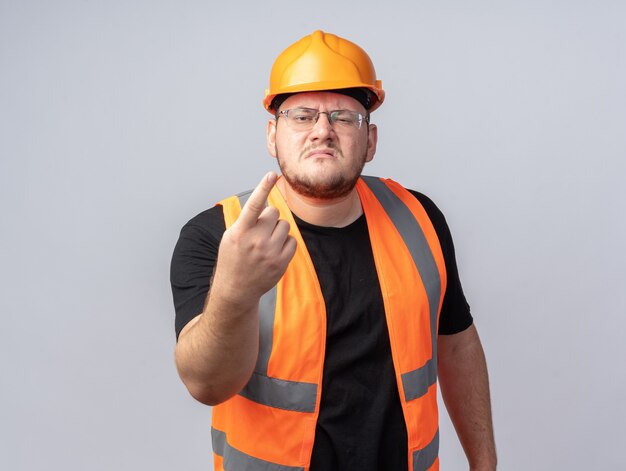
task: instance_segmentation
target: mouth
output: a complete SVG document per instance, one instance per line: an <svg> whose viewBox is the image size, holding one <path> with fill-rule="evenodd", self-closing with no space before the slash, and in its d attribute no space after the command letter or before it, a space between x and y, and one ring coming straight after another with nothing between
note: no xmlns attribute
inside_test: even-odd
<svg viewBox="0 0 626 471"><path fill-rule="evenodd" d="M311 151L306 154L306 158L333 158L336 156L336 152L332 149L325 148L321 148L319 149L315 149Z"/></svg>

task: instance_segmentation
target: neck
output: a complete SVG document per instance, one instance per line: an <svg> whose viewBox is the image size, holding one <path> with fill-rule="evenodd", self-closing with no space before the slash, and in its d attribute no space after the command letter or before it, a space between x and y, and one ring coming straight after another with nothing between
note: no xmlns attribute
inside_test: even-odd
<svg viewBox="0 0 626 471"><path fill-rule="evenodd" d="M288 184L284 178L280 178L277 185L290 210L301 219L311 224L326 227L344 227L350 224L360 217L363 213L359 197L355 187L347 196L330 200L324 200L307 197L298 193Z"/></svg>

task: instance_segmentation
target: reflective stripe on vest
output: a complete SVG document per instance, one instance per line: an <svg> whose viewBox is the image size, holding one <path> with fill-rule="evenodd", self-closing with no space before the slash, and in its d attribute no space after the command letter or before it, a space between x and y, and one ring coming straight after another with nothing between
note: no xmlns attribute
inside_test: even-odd
<svg viewBox="0 0 626 471"><path fill-rule="evenodd" d="M406 205L378 178L366 176L362 178L376 196L400 234L412 257L413 261L423 280L430 280L430 282L424 281L430 309L430 318L432 350L431 359L421 368L402 374L402 380L407 401L420 397L425 394L430 386L436 383L437 377L437 353L436 348L437 330L437 318L439 310L439 301L441 293L441 284L436 264L431 251L421 228Z"/></svg>
<svg viewBox="0 0 626 471"><path fill-rule="evenodd" d="M318 347L309 335L325 335L325 311L317 277L292 215L276 186L268 198L269 204L279 209L281 218L290 222L290 233L298 242L297 253L279 284L262 297L259 308L259 353L254 373L247 384L237 396L214 408L213 448L216 456L216 470L256 470L279 471L308 470L319 406L324 342ZM411 194L393 182L363 176L356 185L367 220L389 327L392 351L405 418L409 428L410 470L417 471L438 469L438 452L439 440L436 405L436 346L437 320L445 283L445 269L438 241L424 210ZM251 192L246 192L222 202L227 228L235 221ZM409 337L402 335L403 321L408 319L412 328ZM385 286L386 279L399 282L401 291ZM406 280L416 278L418 285L413 289ZM303 320L301 328L293 319L300 314ZM426 219L430 231L426 236L422 226ZM309 333L304 325L313 325L317 333ZM406 264L408 259L412 260L414 276ZM403 302L412 302L409 309L404 308ZM417 348L417 356L406 356ZM323 322L308 322L319 317ZM294 348L293 355L285 346ZM433 256L433 248L437 249L437 257ZM418 342L409 341L412 335ZM297 341L301 337L303 346Z"/></svg>
<svg viewBox="0 0 626 471"><path fill-rule="evenodd" d="M259 307L259 353L255 369L248 383L239 394L251 400L261 404L282 409L303 412L314 412L317 393L317 385L313 383L298 382L269 377L267 374L268 364L271 352L273 334L274 316L276 305L276 286L262 296Z"/></svg>
<svg viewBox="0 0 626 471"><path fill-rule="evenodd" d="M212 440L212 445L214 453L221 457L223 461L223 469L229 470L246 471L255 471L259 470L266 471L303 471L304 467L293 467L280 465L256 458L242 452L230 446L227 441L225 433L212 428L211 432Z"/></svg>
<svg viewBox="0 0 626 471"><path fill-rule="evenodd" d="M426 471L430 469L438 458L439 444L439 430L438 430L430 443L422 449L413 452L413 471Z"/></svg>

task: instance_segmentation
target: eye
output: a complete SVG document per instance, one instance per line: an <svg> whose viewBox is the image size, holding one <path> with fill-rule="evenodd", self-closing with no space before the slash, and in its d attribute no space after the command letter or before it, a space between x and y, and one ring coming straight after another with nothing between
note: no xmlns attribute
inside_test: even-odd
<svg viewBox="0 0 626 471"><path fill-rule="evenodd" d="M289 116L294 122L301 123L309 123L314 121L318 113L312 110L302 109L294 109L289 112Z"/></svg>
<svg viewBox="0 0 626 471"><path fill-rule="evenodd" d="M334 122L345 125L351 125L357 122L357 117L352 113L348 111L342 110L341 111L337 111L332 114L333 123Z"/></svg>
<svg viewBox="0 0 626 471"><path fill-rule="evenodd" d="M346 117L340 116L335 119L335 121L340 123L347 124L353 123L355 121L350 117Z"/></svg>

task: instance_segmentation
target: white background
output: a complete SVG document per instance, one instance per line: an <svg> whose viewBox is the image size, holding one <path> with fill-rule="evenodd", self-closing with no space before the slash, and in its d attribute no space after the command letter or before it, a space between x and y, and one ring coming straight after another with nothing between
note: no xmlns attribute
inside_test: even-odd
<svg viewBox="0 0 626 471"><path fill-rule="evenodd" d="M350 39L368 51L387 92L387 101L372 117L381 130L378 154L365 173L391 177L432 197L446 215L455 240L461 277L488 357L499 458L502 470L561 470L622 469L624 460L626 373L626 249L626 3L619 1L335 1L296 2L120 1L0 1L0 347L0 468L4 470L211 470L209 431L210 409L192 401L177 377L173 363L174 315L169 284L169 262L180 228L189 218L224 197L251 187L275 164L265 149L266 113L260 104L273 60L289 44L319 28ZM465 470L462 452L443 412L441 458L443 470Z"/></svg>

